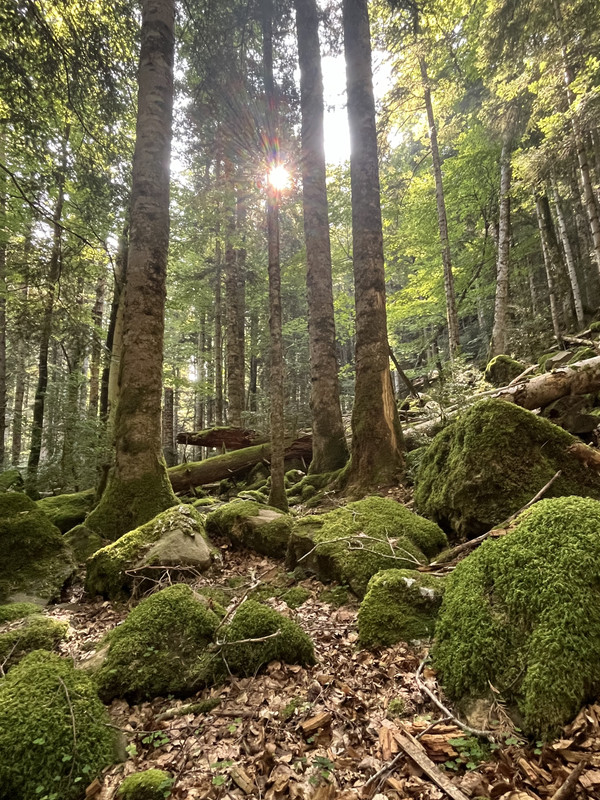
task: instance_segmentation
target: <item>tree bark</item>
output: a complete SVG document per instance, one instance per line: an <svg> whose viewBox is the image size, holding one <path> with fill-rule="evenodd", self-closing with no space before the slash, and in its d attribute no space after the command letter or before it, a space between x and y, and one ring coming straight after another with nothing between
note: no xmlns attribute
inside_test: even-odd
<svg viewBox="0 0 600 800"><path fill-rule="evenodd" d="M175 440L174 419L174 390L170 387L164 387L164 396L162 422L162 429L163 451L167 467L172 467L177 465L177 449Z"/></svg>
<svg viewBox="0 0 600 800"><path fill-rule="evenodd" d="M554 334L560 342L562 330L558 301L558 281L559 265L557 259L557 249L550 236L544 198L540 194L536 194L535 198L538 226L540 233L543 257L547 279L549 294L551 315Z"/></svg>
<svg viewBox="0 0 600 800"><path fill-rule="evenodd" d="M403 472L402 435L391 382L387 333L384 262L377 143L371 61L370 29L366 0L343 0L343 21L347 79L348 113L351 147L351 183L356 326L356 374L355 397L352 415L352 457L346 476L348 493L360 495L377 485L396 483Z"/></svg>
<svg viewBox="0 0 600 800"><path fill-rule="evenodd" d="M244 347L243 336L240 340L240 329L243 334L243 310L240 304L240 277L238 269L238 254L235 245L237 215L233 167L230 161L225 159L225 194L226 222L225 245L225 267L224 271L226 306L226 341L228 420L229 424L241 428L244 403Z"/></svg>
<svg viewBox="0 0 600 800"><path fill-rule="evenodd" d="M102 353L102 346L101 341L104 304L104 298L106 286L106 279L103 273L98 279L96 286L95 302L92 311L92 331L91 329L92 340L90 366L90 375L88 409L88 416L92 419L96 419L98 415L100 386L99 382L100 374L100 365Z"/></svg>
<svg viewBox="0 0 600 800"><path fill-rule="evenodd" d="M191 432L179 432L176 437L177 443L202 447L216 448L222 450L236 450L267 442L268 438L257 435L255 431L242 428L228 427L221 427Z"/></svg>
<svg viewBox="0 0 600 800"><path fill-rule="evenodd" d="M500 166L499 226L498 232L496 290L493 326L490 353L491 358L507 352L507 317L509 294L510 253L510 192L512 172L511 165L511 153L509 145L505 140L502 148Z"/></svg>
<svg viewBox="0 0 600 800"><path fill-rule="evenodd" d="M103 422L108 423L111 406L116 407L116 401L118 389L118 376L122 344L122 296L126 273L129 230L128 223L124 228L120 238L115 264L113 293L109 323L106 340L105 353L105 361L102 373L100 392L100 418Z"/></svg>
<svg viewBox="0 0 600 800"><path fill-rule="evenodd" d="M8 240L6 174L3 170L0 179L0 470L4 469L5 461L6 406L7 390L6 335L6 312L7 298L6 261ZM5 131L0 130L0 161L5 162Z"/></svg>
<svg viewBox="0 0 600 800"><path fill-rule="evenodd" d="M85 522L92 529L112 540L150 519L176 502L167 474L162 452L161 431L162 369L166 270L169 239L169 174L173 93L174 23L175 0L143 0L137 124L132 179L130 235L123 313L123 347L115 428L115 463L99 504Z"/></svg>
<svg viewBox="0 0 600 800"><path fill-rule="evenodd" d="M220 226L217 222L215 249L215 285L214 306L215 310L214 317L214 382L215 396L214 409L215 421L217 425L222 425L224 417L223 410L223 355L222 332L222 272L221 255Z"/></svg>
<svg viewBox="0 0 600 800"><path fill-rule="evenodd" d="M302 168L304 231L306 248L309 345L311 380L310 402L312 417L313 441L313 459L308 472L321 473L337 470L348 461L348 453L340 406L335 331L324 142L324 107L317 5L316 0L295 0L300 76L302 131Z"/></svg>
<svg viewBox="0 0 600 800"><path fill-rule="evenodd" d="M13 409L12 437L11 448L11 465L15 467L19 466L21 457L22 444L23 414L26 380L25 358L26 356L26 342L21 336L17 343L17 347L15 367L15 385Z"/></svg>
<svg viewBox="0 0 600 800"><path fill-rule="evenodd" d="M583 327L585 323L581 294L576 269L575 261L569 238L564 214L557 189L554 179L551 188L558 226L559 235L562 245L572 292L577 321L579 326Z"/></svg>

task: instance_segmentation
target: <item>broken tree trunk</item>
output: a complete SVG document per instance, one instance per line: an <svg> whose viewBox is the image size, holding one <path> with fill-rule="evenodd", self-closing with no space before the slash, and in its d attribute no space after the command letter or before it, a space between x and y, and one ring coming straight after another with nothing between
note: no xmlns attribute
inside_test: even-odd
<svg viewBox="0 0 600 800"><path fill-rule="evenodd" d="M256 464L263 462L269 465L271 454L271 443L264 443L207 459L201 462L192 462L175 467L168 470L169 477L174 491L178 493L190 490L197 486L219 481L247 471ZM312 457L312 436L302 436L294 441L288 440L285 449L285 461L302 459L308 466Z"/></svg>
<svg viewBox="0 0 600 800"><path fill-rule="evenodd" d="M177 434L177 443L198 446L217 448L227 450L237 450L250 447L254 445L266 443L269 438L257 435L255 431L236 427L215 427L195 432L181 432Z"/></svg>

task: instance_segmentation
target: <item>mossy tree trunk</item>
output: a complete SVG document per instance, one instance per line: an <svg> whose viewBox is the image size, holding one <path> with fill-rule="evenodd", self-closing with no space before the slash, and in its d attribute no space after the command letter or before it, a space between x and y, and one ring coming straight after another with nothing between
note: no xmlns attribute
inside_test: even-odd
<svg viewBox="0 0 600 800"><path fill-rule="evenodd" d="M310 405L312 414L313 456L309 472L322 473L339 469L347 462L348 456L340 405L335 330L324 143L324 120L323 87L318 29L318 13L316 0L295 0L300 76L302 124L302 171L304 226L307 262L307 283L311 389Z"/></svg>
<svg viewBox="0 0 600 800"><path fill-rule="evenodd" d="M510 257L510 193L512 173L511 162L511 151L508 141L504 141L502 148L500 162L500 181L499 214L497 251L496 291L494 310L494 318L490 350L490 358L505 353L507 348L507 321L509 294Z"/></svg>
<svg viewBox="0 0 600 800"><path fill-rule="evenodd" d="M168 477L162 452L161 425L162 366L166 270L169 239L169 174L173 93L174 25L174 0L144 0L142 4L142 21L137 126L133 168L129 247L123 311L123 346L115 427L115 462L100 502L85 523L93 530L113 540L177 502Z"/></svg>
<svg viewBox="0 0 600 800"><path fill-rule="evenodd" d="M171 467L177 465L177 449L175 439L174 416L174 390L170 387L164 387L164 394L162 428L163 446L163 451L167 467Z"/></svg>
<svg viewBox="0 0 600 800"><path fill-rule="evenodd" d="M355 397L352 415L352 459L346 474L347 490L350 494L359 494L378 484L391 484L399 479L403 470L403 442L390 374L386 315L384 261L376 128L372 75L369 19L366 0L343 0L343 21L347 79L348 108L351 148L351 183L356 326L356 374Z"/></svg>

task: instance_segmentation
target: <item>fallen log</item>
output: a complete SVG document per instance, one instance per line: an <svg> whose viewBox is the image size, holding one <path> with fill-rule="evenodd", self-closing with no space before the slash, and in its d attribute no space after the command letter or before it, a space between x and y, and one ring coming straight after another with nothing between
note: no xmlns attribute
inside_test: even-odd
<svg viewBox="0 0 600 800"><path fill-rule="evenodd" d="M259 463L270 464L271 446L268 442L210 458L200 462L190 462L173 467L168 470L169 477L174 491L178 493L188 491L198 486L222 480L243 473ZM312 457L312 436L302 436L295 440L288 440L286 445L285 456L286 461L297 460L302 460L308 465Z"/></svg>
<svg viewBox="0 0 600 800"><path fill-rule="evenodd" d="M177 444L200 446L222 449L227 451L243 449L254 445L267 443L268 437L259 436L254 430L232 427L215 427L195 432L181 432L177 434Z"/></svg>

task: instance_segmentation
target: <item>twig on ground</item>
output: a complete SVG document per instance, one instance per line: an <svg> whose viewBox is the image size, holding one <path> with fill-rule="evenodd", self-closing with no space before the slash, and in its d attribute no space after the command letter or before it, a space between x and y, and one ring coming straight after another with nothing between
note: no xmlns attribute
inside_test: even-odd
<svg viewBox="0 0 600 800"><path fill-rule="evenodd" d="M551 800L567 800L570 796L575 788L578 781L584 770L588 765L588 761L580 761L562 785L552 796Z"/></svg>
<svg viewBox="0 0 600 800"><path fill-rule="evenodd" d="M73 757L77 752L77 733L75 716L68 689L62 678L58 674L57 678L64 691L70 712L73 735ZM71 767L68 778L70 780L72 776L75 764L75 760L74 756L71 760Z"/></svg>
<svg viewBox="0 0 600 800"><path fill-rule="evenodd" d="M421 744L404 728L403 732L394 736L397 743L406 753L427 775L440 788L454 800L467 800L466 795L459 789L452 782L434 763L427 755Z"/></svg>

